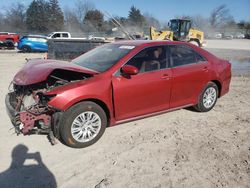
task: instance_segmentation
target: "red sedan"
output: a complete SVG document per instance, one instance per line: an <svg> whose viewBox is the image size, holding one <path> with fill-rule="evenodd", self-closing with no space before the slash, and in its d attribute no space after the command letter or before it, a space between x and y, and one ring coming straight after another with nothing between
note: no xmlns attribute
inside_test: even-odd
<svg viewBox="0 0 250 188"><path fill-rule="evenodd" d="M102 135L106 127L121 123L177 109L193 106L197 111L206 112L213 108L218 98L222 96L228 92L231 78L231 65L228 61L220 59L200 48L188 43L164 41L125 41L103 45L94 49L70 62L66 62L54 60L30 60L15 76L13 80L13 88L7 95L5 101L8 113L17 133L28 134L48 134L53 141L55 137L70 147L82 148L95 143Z"/></svg>

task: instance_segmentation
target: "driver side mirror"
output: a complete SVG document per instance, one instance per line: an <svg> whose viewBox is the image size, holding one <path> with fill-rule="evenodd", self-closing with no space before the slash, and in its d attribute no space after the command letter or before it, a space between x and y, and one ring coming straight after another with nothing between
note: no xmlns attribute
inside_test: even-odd
<svg viewBox="0 0 250 188"><path fill-rule="evenodd" d="M121 69L121 73L126 75L130 75L129 76L138 74L139 71L137 67L130 65L124 65Z"/></svg>

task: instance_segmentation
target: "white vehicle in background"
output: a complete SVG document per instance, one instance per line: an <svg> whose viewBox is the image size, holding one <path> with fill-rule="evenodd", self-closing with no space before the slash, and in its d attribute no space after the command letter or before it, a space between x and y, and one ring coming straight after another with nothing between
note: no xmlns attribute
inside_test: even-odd
<svg viewBox="0 0 250 188"><path fill-rule="evenodd" d="M222 33L216 32L214 34L214 38L217 39L221 39L222 37Z"/></svg>
<svg viewBox="0 0 250 188"><path fill-rule="evenodd" d="M57 31L59 32L53 32L48 35L47 38L48 39L63 38L71 38L71 34L68 32L63 32Z"/></svg>
<svg viewBox="0 0 250 188"><path fill-rule="evenodd" d="M235 34L235 38L238 39L244 39L245 37L245 35L239 32Z"/></svg>
<svg viewBox="0 0 250 188"><path fill-rule="evenodd" d="M233 39L234 38L233 34L225 32L225 33L222 34L222 38L225 39Z"/></svg>
<svg viewBox="0 0 250 188"><path fill-rule="evenodd" d="M88 38L88 40L92 40L101 41L105 41L105 37L95 37L94 35L90 35Z"/></svg>

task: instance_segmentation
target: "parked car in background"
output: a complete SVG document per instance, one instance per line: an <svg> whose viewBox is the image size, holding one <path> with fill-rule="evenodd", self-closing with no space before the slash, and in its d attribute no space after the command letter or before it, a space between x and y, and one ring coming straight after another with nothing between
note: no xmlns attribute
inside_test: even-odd
<svg viewBox="0 0 250 188"><path fill-rule="evenodd" d="M91 35L89 37L88 35L88 40L101 41L105 41L105 37L98 37Z"/></svg>
<svg viewBox="0 0 250 188"><path fill-rule="evenodd" d="M250 34L248 32L245 36L246 39L250 39Z"/></svg>
<svg viewBox="0 0 250 188"><path fill-rule="evenodd" d="M217 39L221 39L222 38L222 34L218 32L215 32L213 35L214 38Z"/></svg>
<svg viewBox="0 0 250 188"><path fill-rule="evenodd" d="M121 123L158 114L169 111L192 106L198 111L203 112L211 111L217 100L228 92L231 78L231 65L228 61L216 57L203 49L189 43L165 41L152 41L134 40L105 44L90 51L69 62L54 60L35 59L28 61L22 69L15 75L11 89L5 100L8 114L17 132L26 135L34 133L41 134L48 134L51 138L56 137L70 147L79 148L88 146L96 142L102 135L107 127Z"/></svg>
<svg viewBox="0 0 250 188"><path fill-rule="evenodd" d="M46 36L38 35L29 35L27 36L23 36L18 43L17 49L18 48L20 51L25 52L46 52L48 51L48 47L47 40Z"/></svg>
<svg viewBox="0 0 250 188"><path fill-rule="evenodd" d="M234 38L239 39L244 39L245 37L245 35L239 32L237 33L236 33Z"/></svg>
<svg viewBox="0 0 250 188"><path fill-rule="evenodd" d="M233 39L234 38L233 34L229 33L223 33L222 36L223 39Z"/></svg>
<svg viewBox="0 0 250 188"><path fill-rule="evenodd" d="M0 47L5 47L9 49L14 49L15 47L15 46L19 40L19 35L15 33L1 32L0 33L0 40L1 44Z"/></svg>
<svg viewBox="0 0 250 188"><path fill-rule="evenodd" d="M222 38L222 34L218 32L209 32L205 34L205 38L210 39L221 39Z"/></svg>
<svg viewBox="0 0 250 188"><path fill-rule="evenodd" d="M71 34L68 32L63 32L59 31L57 32L53 32L49 34L48 33L47 39L60 38L71 38Z"/></svg>

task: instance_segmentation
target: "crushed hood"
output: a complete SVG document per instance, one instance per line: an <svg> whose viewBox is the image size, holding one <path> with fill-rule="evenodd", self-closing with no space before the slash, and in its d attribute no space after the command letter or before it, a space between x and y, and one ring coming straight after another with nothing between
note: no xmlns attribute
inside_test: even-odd
<svg viewBox="0 0 250 188"><path fill-rule="evenodd" d="M98 72L82 67L66 61L50 60L38 59L35 59L28 61L25 65L15 76L13 80L14 83L18 85L30 85L32 84L41 82L46 80L51 73L53 71L57 69L79 72L91 75L97 74Z"/></svg>

